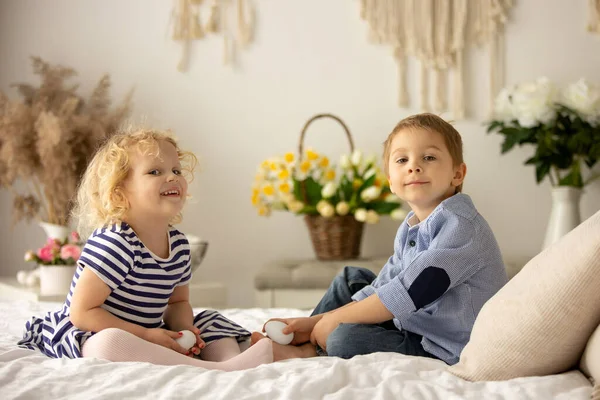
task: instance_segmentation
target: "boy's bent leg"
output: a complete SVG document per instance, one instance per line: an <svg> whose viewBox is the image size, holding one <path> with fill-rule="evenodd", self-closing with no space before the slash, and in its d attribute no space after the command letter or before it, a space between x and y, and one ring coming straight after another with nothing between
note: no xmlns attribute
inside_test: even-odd
<svg viewBox="0 0 600 400"><path fill-rule="evenodd" d="M351 302L354 294L366 286L372 283L376 276L373 272L365 268L353 267L346 266L334 279L323 297L311 315L315 315L327 312L341 307Z"/></svg>
<svg viewBox="0 0 600 400"><path fill-rule="evenodd" d="M327 340L327 355L348 359L356 355L369 354L377 352L394 352L409 355L437 358L424 350L421 344L422 337L414 333L396 329L389 329L380 325L354 324L346 324L342 323L330 334Z"/></svg>

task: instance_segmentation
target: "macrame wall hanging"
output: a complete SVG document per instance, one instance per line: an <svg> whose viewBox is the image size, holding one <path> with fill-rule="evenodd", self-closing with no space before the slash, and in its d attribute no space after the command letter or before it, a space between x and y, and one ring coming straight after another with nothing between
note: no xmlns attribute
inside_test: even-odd
<svg viewBox="0 0 600 400"><path fill-rule="evenodd" d="M223 51L223 64L228 65L234 64L239 51L246 48L251 42L253 38L255 15L255 11L251 0L211 0L207 10L203 7L208 0L176 0L173 12L174 21L173 26L173 40L183 42L183 51L177 67L182 72L187 69L192 41L202 39L211 34L221 34L224 40ZM208 17L205 21L201 15L208 11Z"/></svg>
<svg viewBox="0 0 600 400"><path fill-rule="evenodd" d="M593 33L600 34L600 0L588 0L589 4L589 20L587 30Z"/></svg>
<svg viewBox="0 0 600 400"><path fill-rule="evenodd" d="M407 88L407 63L409 56L418 60L419 70L418 88L419 96L419 108L423 111L442 112L452 110L455 119L464 118L465 112L463 63L465 48L471 43L482 46L488 46L490 59L489 86L490 103L489 108L491 113L494 98L504 83L504 51L503 32L508 10L512 7L512 0L361 0L361 18L369 23L369 39L376 43L390 45L397 63L399 76L398 97L399 106L408 107L411 102ZM452 87L451 107L449 105L447 87ZM448 82L450 75L452 71L452 83Z"/></svg>

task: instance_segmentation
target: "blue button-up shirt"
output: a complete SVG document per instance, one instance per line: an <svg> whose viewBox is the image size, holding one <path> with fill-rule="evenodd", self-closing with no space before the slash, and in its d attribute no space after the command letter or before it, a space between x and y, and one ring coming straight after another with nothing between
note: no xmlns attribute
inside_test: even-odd
<svg viewBox="0 0 600 400"><path fill-rule="evenodd" d="M425 350L451 365L458 362L460 353L470 338L475 319L485 302L493 296L508 280L500 251L493 233L485 220L477 211L468 195L456 194L439 204L424 221L419 222L411 210L399 228L394 243L394 252L376 279L353 296L353 300L358 301L376 293L384 305L394 316L393 321L397 327L423 336L422 345ZM448 289L439 298L417 310L409 293L412 284L423 271L430 267L436 267L444 270L450 280Z"/></svg>

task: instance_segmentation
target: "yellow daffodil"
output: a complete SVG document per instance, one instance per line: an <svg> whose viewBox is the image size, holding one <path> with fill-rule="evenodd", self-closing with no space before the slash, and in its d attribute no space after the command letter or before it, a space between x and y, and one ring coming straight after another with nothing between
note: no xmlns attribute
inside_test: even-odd
<svg viewBox="0 0 600 400"><path fill-rule="evenodd" d="M294 153L290 152L289 152L284 155L284 161L289 165L290 165L294 164L295 160L295 157Z"/></svg>
<svg viewBox="0 0 600 400"><path fill-rule="evenodd" d="M289 170L285 169L281 169L278 174L278 178L281 180L285 180L289 178L290 174Z"/></svg>
<svg viewBox="0 0 600 400"><path fill-rule="evenodd" d="M319 167L323 168L327 168L328 167L330 163L328 158L325 156L318 162Z"/></svg>
<svg viewBox="0 0 600 400"><path fill-rule="evenodd" d="M310 169L311 169L312 165L310 161L306 160L305 160L301 162L300 167L300 171L305 174L307 174Z"/></svg>
<svg viewBox="0 0 600 400"><path fill-rule="evenodd" d="M281 183L278 188L280 193L290 193L291 189L291 187L289 183L285 182L283 183Z"/></svg>
<svg viewBox="0 0 600 400"><path fill-rule="evenodd" d="M259 217L260 216L270 216L271 212L270 208L269 208L265 206L261 206L258 210Z"/></svg>
<svg viewBox="0 0 600 400"><path fill-rule="evenodd" d="M336 177L336 171L333 169L327 169L324 174L323 176L326 181L333 181Z"/></svg>
<svg viewBox="0 0 600 400"><path fill-rule="evenodd" d="M317 160L319 158L319 154L315 152L311 149L308 149L306 152L306 158L311 161Z"/></svg>
<svg viewBox="0 0 600 400"><path fill-rule="evenodd" d="M273 196L275 192L275 191L274 187L270 184L266 184L262 189L264 195L265 194L267 196Z"/></svg>

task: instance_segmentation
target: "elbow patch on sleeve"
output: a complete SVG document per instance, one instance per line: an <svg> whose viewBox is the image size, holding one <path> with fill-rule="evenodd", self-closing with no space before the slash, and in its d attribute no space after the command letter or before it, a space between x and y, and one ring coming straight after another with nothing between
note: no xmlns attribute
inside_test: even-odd
<svg viewBox="0 0 600 400"><path fill-rule="evenodd" d="M408 293L417 309L420 309L441 297L450 286L450 280L449 276L445 270L441 268L431 266L424 269L414 281L408 290Z"/></svg>

